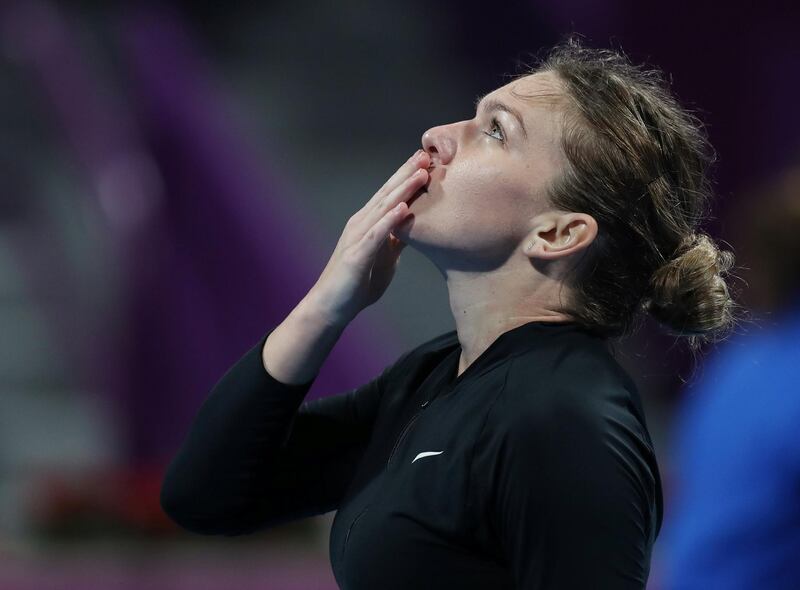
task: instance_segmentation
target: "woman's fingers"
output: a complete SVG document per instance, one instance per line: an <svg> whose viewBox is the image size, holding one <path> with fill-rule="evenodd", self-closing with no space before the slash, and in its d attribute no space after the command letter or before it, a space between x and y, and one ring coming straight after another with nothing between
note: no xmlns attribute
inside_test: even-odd
<svg viewBox="0 0 800 590"><path fill-rule="evenodd" d="M369 204L375 204L379 202L393 191L418 169L423 168L427 169L430 164L430 157L428 153L423 150L418 150L415 154L398 169L375 194L373 198L369 201Z"/></svg>
<svg viewBox="0 0 800 590"><path fill-rule="evenodd" d="M400 202L399 204L383 214L377 222L366 232L358 245L359 255L365 259L371 259L375 257L382 245L386 242L390 235L391 230L398 225L408 212L408 205L404 202Z"/></svg>
<svg viewBox="0 0 800 590"><path fill-rule="evenodd" d="M430 156L425 152L408 160L372 198L367 204L349 219L331 256L319 279L312 289L316 299L334 321L346 323L356 316L362 309L378 300L391 282L400 254L405 244L390 233L392 229L398 226L408 213L407 201L428 179L427 168Z"/></svg>
<svg viewBox="0 0 800 590"><path fill-rule="evenodd" d="M383 213L397 204L398 189L406 186L410 179L417 170L425 170L427 175L427 169L430 164L430 155L423 150L419 150L402 165L366 203L362 208L352 215L349 221L353 226L357 226L362 231L367 231ZM428 182L426 177L423 182Z"/></svg>
<svg viewBox="0 0 800 590"><path fill-rule="evenodd" d="M390 210L409 199L422 187L428 182L428 173L426 169L417 169L380 200L377 204L370 208L366 208L360 221L362 230L367 231Z"/></svg>

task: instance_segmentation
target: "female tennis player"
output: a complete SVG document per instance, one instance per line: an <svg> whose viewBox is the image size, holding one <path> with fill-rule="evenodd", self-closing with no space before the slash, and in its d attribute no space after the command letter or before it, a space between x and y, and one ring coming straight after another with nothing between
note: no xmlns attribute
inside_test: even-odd
<svg viewBox="0 0 800 590"><path fill-rule="evenodd" d="M336 509L328 549L339 587L350 590L493 589L644 589L652 550L662 520L662 484L636 385L614 358L610 339L630 334L642 312L648 312L693 347L721 336L732 325L734 304L724 277L734 259L699 230L710 194L706 171L712 152L698 121L675 101L659 73L633 65L617 51L588 49L573 39L556 47L538 66L482 97L473 118L429 129L422 137L422 147L349 219L321 278L283 322L270 330L215 384L167 472L160 497L164 510L183 528L202 534L239 535ZM302 401L347 323L382 296L393 278L401 251L408 244L432 261L446 280L455 328L408 351L373 380L353 390L310 401Z"/></svg>

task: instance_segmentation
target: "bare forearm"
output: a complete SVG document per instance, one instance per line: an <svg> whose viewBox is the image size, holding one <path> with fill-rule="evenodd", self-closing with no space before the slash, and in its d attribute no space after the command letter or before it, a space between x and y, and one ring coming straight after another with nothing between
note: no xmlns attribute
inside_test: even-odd
<svg viewBox="0 0 800 590"><path fill-rule="evenodd" d="M317 375L322 365L349 322L332 320L314 300L310 293L297 305L287 317L268 337L262 350L262 358L265 369L275 380L291 385L308 383Z"/></svg>

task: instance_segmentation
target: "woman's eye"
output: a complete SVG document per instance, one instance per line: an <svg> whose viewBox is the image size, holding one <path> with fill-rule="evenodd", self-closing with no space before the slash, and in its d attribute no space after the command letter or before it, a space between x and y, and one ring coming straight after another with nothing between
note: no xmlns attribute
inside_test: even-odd
<svg viewBox="0 0 800 590"><path fill-rule="evenodd" d="M505 141L505 136L502 128L499 124L496 118L491 118L491 130L498 129L501 136L495 138L504 143ZM494 133L483 131L487 136L494 137Z"/></svg>

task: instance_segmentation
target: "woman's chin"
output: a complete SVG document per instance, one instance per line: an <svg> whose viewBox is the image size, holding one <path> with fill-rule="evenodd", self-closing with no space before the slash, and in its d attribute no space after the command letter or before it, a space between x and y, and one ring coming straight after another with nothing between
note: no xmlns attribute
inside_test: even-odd
<svg viewBox="0 0 800 590"><path fill-rule="evenodd" d="M425 187L423 186L412 195L407 202L409 209L418 199L423 198L428 195Z"/></svg>

